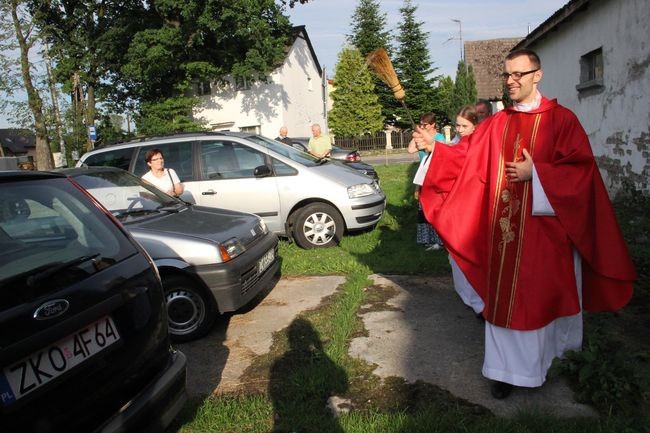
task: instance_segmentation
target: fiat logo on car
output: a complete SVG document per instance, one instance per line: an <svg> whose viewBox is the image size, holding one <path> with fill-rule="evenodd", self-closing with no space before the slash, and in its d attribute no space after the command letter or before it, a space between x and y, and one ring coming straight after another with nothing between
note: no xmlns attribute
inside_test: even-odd
<svg viewBox="0 0 650 433"><path fill-rule="evenodd" d="M54 318L59 316L65 313L68 309L70 304L67 300L63 299L56 299L47 302L38 307L34 313L34 319L39 320L44 320Z"/></svg>

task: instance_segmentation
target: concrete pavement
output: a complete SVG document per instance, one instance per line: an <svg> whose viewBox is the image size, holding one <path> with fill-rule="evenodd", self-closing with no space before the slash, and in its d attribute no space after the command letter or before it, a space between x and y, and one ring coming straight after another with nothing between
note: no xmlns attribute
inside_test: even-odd
<svg viewBox="0 0 650 433"><path fill-rule="evenodd" d="M413 154L410 154L405 151L400 151L392 150L394 151L387 152L383 154L362 155L362 162L364 162L373 165L383 164L402 163L407 163L418 162L419 158L417 153Z"/></svg>
<svg viewBox="0 0 650 433"><path fill-rule="evenodd" d="M481 374L484 343L484 325L469 308L464 305L454 290L451 278L443 277L384 276L374 275L375 284L396 289L398 294L387 302L393 309L366 313L361 315L369 336L353 339L349 354L377 366L375 374L383 378L394 376L401 377L410 383L419 380L433 384L445 389L455 396L485 407L498 416L512 416L522 409L541 411L559 416L597 416L591 407L576 403L568 386L560 378L549 378L543 387L535 389L516 388L506 400L496 400L490 394L488 382Z"/></svg>
<svg viewBox="0 0 650 433"><path fill-rule="evenodd" d="M376 366L375 373L382 378L397 376L409 382L420 380L441 387L456 396L485 407L498 416L512 416L522 409L530 409L562 416L596 416L590 407L576 403L568 386L559 378L550 378L544 386L538 389L516 389L506 400L496 400L491 397L488 384L481 374L483 351L483 325L460 300L453 289L451 278L445 277L389 276L373 275L374 285L367 289L389 287L396 295L387 302L390 307L384 310L372 308L360 315L368 335L352 339L349 354ZM178 346L188 357L188 391L191 396L236 392L247 380L243 373L254 357L269 352L273 332L286 328L299 313L317 307L323 298L332 294L346 278L338 276L329 277L283 278L260 304L246 312L230 316L219 324L206 338Z"/></svg>

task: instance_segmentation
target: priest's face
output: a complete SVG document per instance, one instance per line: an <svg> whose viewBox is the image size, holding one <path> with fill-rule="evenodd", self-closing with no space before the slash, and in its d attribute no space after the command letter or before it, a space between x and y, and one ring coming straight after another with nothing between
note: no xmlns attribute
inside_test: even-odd
<svg viewBox="0 0 650 433"><path fill-rule="evenodd" d="M507 88L509 96L512 101L520 103L529 103L533 101L535 97L537 88L537 83L541 80L542 72L536 65L531 62L527 55L522 55L505 61L505 84Z"/></svg>

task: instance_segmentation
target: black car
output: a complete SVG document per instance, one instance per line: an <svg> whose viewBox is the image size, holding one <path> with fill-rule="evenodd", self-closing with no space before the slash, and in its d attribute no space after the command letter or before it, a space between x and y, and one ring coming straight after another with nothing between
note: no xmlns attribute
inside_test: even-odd
<svg viewBox="0 0 650 433"><path fill-rule="evenodd" d="M378 174L372 165L362 162L360 154L357 150L353 150L343 149L332 144L332 149L330 153L330 159L332 160L339 161L350 167L355 169L379 182ZM305 137L296 137L298 138L291 137L291 146L306 153L308 148L309 138Z"/></svg>
<svg viewBox="0 0 650 433"><path fill-rule="evenodd" d="M185 384L186 361L183 354L170 348L164 296L160 278L150 257L103 207L71 179L53 173L6 171L0 173L0 432L5 433L50 432L139 432L162 431L176 415L186 401Z"/></svg>

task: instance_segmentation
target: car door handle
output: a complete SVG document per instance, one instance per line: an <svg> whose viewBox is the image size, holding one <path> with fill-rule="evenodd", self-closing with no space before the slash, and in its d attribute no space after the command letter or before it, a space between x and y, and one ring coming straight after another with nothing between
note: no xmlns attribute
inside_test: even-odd
<svg viewBox="0 0 650 433"><path fill-rule="evenodd" d="M200 194L204 195L216 195L217 193L216 191L212 190L207 190L209 191L205 191Z"/></svg>

